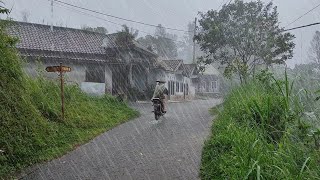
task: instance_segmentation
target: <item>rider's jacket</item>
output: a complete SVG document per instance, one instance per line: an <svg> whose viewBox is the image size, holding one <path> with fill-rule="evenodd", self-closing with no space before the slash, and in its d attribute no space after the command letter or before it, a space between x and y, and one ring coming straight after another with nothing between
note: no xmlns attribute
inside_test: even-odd
<svg viewBox="0 0 320 180"><path fill-rule="evenodd" d="M158 98L162 99L166 98L164 96L164 94L168 94L168 91L166 87L165 88L165 84L157 84L155 88L155 90L152 98Z"/></svg>

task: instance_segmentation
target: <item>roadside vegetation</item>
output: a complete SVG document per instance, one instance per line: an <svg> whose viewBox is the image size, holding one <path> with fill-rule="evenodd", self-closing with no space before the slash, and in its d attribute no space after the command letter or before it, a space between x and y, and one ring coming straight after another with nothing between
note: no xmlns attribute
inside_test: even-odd
<svg viewBox="0 0 320 180"><path fill-rule="evenodd" d="M203 67L209 64L220 65L224 76L232 80L226 82L232 87L226 91L224 104L211 110L217 116L212 127L212 135L206 142L203 150L200 175L202 179L320 179L320 126L319 119L320 115L319 102L320 97L319 72L320 33L317 32L311 44L314 63L307 65L298 65L293 69L288 69L282 65L292 58L295 45L293 41L295 37L279 25L277 8L271 3L264 3L260 0L248 2L237 0L222 7L219 11L213 10L201 14L199 34L195 38L206 55L199 58L199 64ZM230 82L236 81L237 86Z"/></svg>
<svg viewBox="0 0 320 180"><path fill-rule="evenodd" d="M294 84L286 78L283 80L277 80L269 73L264 72L256 79L249 82L249 83L233 89L226 98L223 105L213 110L217 117L212 128L212 135L205 145L202 156L201 173L202 179L320 179L320 169L319 165L320 159L320 138L320 126L310 119L305 110L309 105L300 101L301 99L299 94L293 90ZM310 101L309 103L318 103Z"/></svg>
<svg viewBox="0 0 320 180"><path fill-rule="evenodd" d="M65 120L62 120L60 106L60 90L58 82L45 80L41 78L33 79L26 76L22 70L22 62L15 48L16 39L9 37L4 30L8 22L1 21L0 24L0 122L0 179L7 177L16 171L36 163L59 157L77 146L86 142L98 135L138 115L138 113L130 108L124 103L118 101L113 97L106 95L103 97L92 97L85 94L76 86L67 85L65 90L66 114ZM0 13L7 13L7 11L0 6Z"/></svg>

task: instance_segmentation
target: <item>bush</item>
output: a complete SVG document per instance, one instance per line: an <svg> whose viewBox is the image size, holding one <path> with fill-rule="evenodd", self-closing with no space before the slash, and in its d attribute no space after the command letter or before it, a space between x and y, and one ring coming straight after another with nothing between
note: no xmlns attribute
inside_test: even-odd
<svg viewBox="0 0 320 180"><path fill-rule="evenodd" d="M297 109L292 107L295 100L291 99L289 104L285 89L289 86L286 80L280 86L279 82L270 83L268 86L260 81L254 81L244 86L233 89L218 112L218 117L212 128L212 134L209 140L205 144L202 155L201 174L201 179L303 179L320 179L320 169L318 165L320 161L320 156L319 152L311 142L312 138L307 136L301 136L303 128L299 128L301 124L301 120Z"/></svg>

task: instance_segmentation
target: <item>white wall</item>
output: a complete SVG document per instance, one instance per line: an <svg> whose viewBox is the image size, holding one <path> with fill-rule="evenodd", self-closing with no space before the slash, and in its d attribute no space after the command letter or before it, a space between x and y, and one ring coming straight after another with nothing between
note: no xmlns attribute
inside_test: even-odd
<svg viewBox="0 0 320 180"><path fill-rule="evenodd" d="M46 67L51 66L57 66L61 65L59 63L51 62L38 63L36 62L26 62L24 66L24 70L29 76L34 77L38 76L40 75L50 79L57 79L59 78L58 73L50 72L46 72L45 69ZM64 62L63 66L67 66L71 67L71 72L64 73L65 82L70 83L74 83L80 85L82 81L83 83L85 80L85 66L79 64L65 63Z"/></svg>
<svg viewBox="0 0 320 180"><path fill-rule="evenodd" d="M106 88L105 83L101 83L87 82L82 82L80 87L82 91L83 91L89 94L94 95L103 95L105 94L105 90Z"/></svg>
<svg viewBox="0 0 320 180"><path fill-rule="evenodd" d="M85 92L89 94L101 95L107 93L105 92L111 93L112 91L112 72L111 68L107 65L105 67L105 83L103 83L85 82L86 78L86 65L85 63L79 64L81 63L66 63L66 62L62 65L71 67L71 72L64 73L64 78L66 83L75 84L79 85L80 88ZM36 77L40 75L50 79L58 79L59 78L58 73L51 72L47 72L46 73L45 68L49 66L58 66L61 64L58 62L42 62L40 63L32 61L28 61L30 62L25 63L23 68L26 73L31 77ZM95 66L95 65L91 64L90 66ZM98 63L96 66L99 66Z"/></svg>

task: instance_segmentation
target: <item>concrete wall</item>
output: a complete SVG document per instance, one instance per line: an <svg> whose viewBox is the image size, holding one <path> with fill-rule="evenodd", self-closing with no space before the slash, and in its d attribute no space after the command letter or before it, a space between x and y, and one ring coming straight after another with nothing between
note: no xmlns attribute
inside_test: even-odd
<svg viewBox="0 0 320 180"><path fill-rule="evenodd" d="M34 61L30 61L26 63L25 64L23 68L24 70L29 76L34 77L40 76L40 75L50 79L57 79L59 78L58 73L48 72L45 71L45 68L49 66L57 66L61 63L59 62L48 62L44 61L40 63ZM86 72L85 74L86 67L80 64L72 63L63 63L64 66L68 66L71 67L71 72L64 73L64 76L66 83L76 84L80 85L81 83L85 81Z"/></svg>
<svg viewBox="0 0 320 180"><path fill-rule="evenodd" d="M66 83L78 85L83 91L90 94L101 95L105 93L112 93L112 72L110 67L106 65L96 64L90 63L92 64L73 62L75 63L69 62L63 62L63 65L71 67L71 72L64 73L64 78ZM45 71L45 68L49 66L56 66L60 65L60 61L48 61L42 60L41 63L32 60L25 63L23 68L26 73L31 77L36 77L41 75L42 76L49 79L59 79L58 73L48 72ZM105 83L86 82L86 71L88 66L95 68L101 68L102 65L105 70L104 79L105 79Z"/></svg>
<svg viewBox="0 0 320 180"><path fill-rule="evenodd" d="M81 87L81 90L88 94L93 95L103 95L105 94L105 90L106 88L105 83L101 83L87 82L81 82L80 89Z"/></svg>

